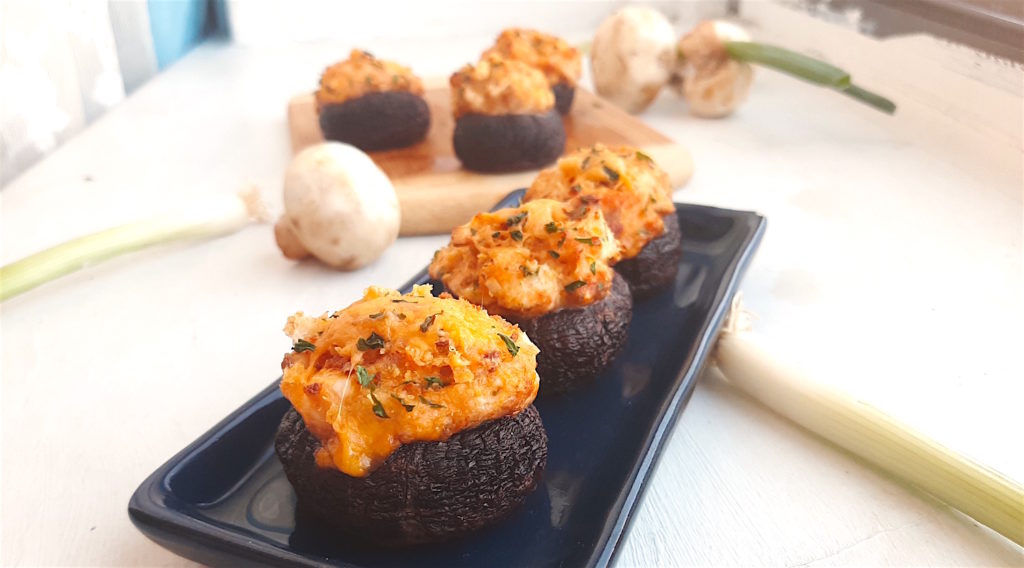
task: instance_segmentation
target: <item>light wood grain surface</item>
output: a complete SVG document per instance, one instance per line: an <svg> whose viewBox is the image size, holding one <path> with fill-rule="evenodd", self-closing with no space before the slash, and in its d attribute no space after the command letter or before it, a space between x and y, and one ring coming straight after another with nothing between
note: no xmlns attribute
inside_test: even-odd
<svg viewBox="0 0 1024 568"><path fill-rule="evenodd" d="M482 174L463 169L454 153L452 142L454 123L451 112L449 90L444 79L428 80L424 97L431 111L431 126L425 141L408 148L370 153L371 157L391 179L399 199L402 217L400 232L402 236L445 233L466 222L479 211L486 210L512 190L529 186L537 174L537 170L503 174ZM571 111L563 120L566 131L566 151L596 144L637 146L646 152L666 170L673 187L680 188L692 177L694 165L689 151L642 121L580 87L577 91ZM313 144L323 141L312 93L294 96L288 103L287 114L292 151L296 153Z"/></svg>
<svg viewBox="0 0 1024 568"><path fill-rule="evenodd" d="M1022 318L1021 71L918 37L882 44L769 5L750 15L757 35L803 49L834 45L826 54L902 105L896 117L886 117L835 95L769 72L760 72L749 102L731 119L710 122L689 117L676 99L664 95L642 118L692 151L698 172L677 199L760 211L769 217L768 234L743 286L748 306L758 315L755 325L778 356L931 434L940 441L1021 480L1020 426ZM277 252L269 225L217 240L146 251L77 273L3 304L0 310L0 476L0 564L15 566L192 566L156 545L131 526L125 508L133 489L156 467L274 379L289 340L278 330L295 310L317 313L348 304L369 284L401 285L446 239L440 236L403 238L364 271L338 274L313 262L291 263ZM1022 565L1022 550L758 407L711 376L706 375L677 425L617 559L617 566ZM300 44L242 48L208 43L181 61L0 192L0 261L6 262L80 234L163 209L174 200L256 184L279 206L281 177L291 155L282 105L351 45ZM484 48L491 38L483 35L433 43L392 41L374 47L379 56L409 61L423 74L444 75Z"/></svg>

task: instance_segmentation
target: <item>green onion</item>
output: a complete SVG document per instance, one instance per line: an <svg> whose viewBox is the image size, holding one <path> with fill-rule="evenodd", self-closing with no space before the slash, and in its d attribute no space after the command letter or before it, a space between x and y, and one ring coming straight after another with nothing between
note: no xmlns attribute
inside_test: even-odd
<svg viewBox="0 0 1024 568"><path fill-rule="evenodd" d="M755 342L742 324L732 325L740 312L735 302L733 310L718 341L715 353L715 366L728 382L784 417L905 482L922 490L1024 547L1024 488L1018 483L939 444L871 406L835 390L774 359Z"/></svg>
<svg viewBox="0 0 1024 568"><path fill-rule="evenodd" d="M267 213L255 189L235 195L224 195L209 197L199 206L188 210L167 214L101 231L63 243L4 266L0 268L0 303L49 281L116 256L159 244L186 239L210 238L236 232L253 222L265 222Z"/></svg>
<svg viewBox="0 0 1024 568"><path fill-rule="evenodd" d="M723 41L725 49L733 59L765 66L812 83L837 90L857 100L884 112L891 114L895 112L896 104L880 95L873 93L853 84L849 73L839 68L827 63L781 47L753 42L735 41Z"/></svg>

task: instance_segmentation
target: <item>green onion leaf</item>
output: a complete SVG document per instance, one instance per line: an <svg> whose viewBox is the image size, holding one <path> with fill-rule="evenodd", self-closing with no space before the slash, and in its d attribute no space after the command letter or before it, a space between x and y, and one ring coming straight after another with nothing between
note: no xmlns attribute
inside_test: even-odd
<svg viewBox="0 0 1024 568"><path fill-rule="evenodd" d="M549 250L548 253L552 258L557 259L560 257L559 253L553 250Z"/></svg>
<svg viewBox="0 0 1024 568"><path fill-rule="evenodd" d="M596 275L597 270L596 269L596 262L594 261L593 260L590 264L590 269L591 273Z"/></svg>
<svg viewBox="0 0 1024 568"><path fill-rule="evenodd" d="M558 225L554 222L552 221L545 224L545 229L547 233L554 233L558 231L559 229Z"/></svg>
<svg viewBox="0 0 1024 568"><path fill-rule="evenodd" d="M523 212L510 217L506 221L506 227L512 227L517 225L524 220L527 216L529 212Z"/></svg>
<svg viewBox="0 0 1024 568"><path fill-rule="evenodd" d="M444 386L444 382L438 377L431 376L425 378L426 387L428 390L431 386L436 385L440 388Z"/></svg>
<svg viewBox="0 0 1024 568"><path fill-rule="evenodd" d="M895 113L896 105L888 99L853 84L849 73L830 64L781 47L753 42L725 42L725 49L733 59L765 66L815 84L832 88L877 109L890 114Z"/></svg>
<svg viewBox="0 0 1024 568"><path fill-rule="evenodd" d="M370 319L375 320L380 318L384 316L384 312L378 312L376 313L368 315Z"/></svg>

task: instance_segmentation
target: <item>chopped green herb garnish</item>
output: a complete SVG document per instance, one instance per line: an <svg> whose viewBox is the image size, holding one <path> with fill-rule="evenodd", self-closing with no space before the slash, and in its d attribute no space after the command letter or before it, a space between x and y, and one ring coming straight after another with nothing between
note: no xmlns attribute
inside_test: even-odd
<svg viewBox="0 0 1024 568"><path fill-rule="evenodd" d="M575 240L579 242L592 245L599 244L599 239L596 237L575 237Z"/></svg>
<svg viewBox="0 0 1024 568"><path fill-rule="evenodd" d="M559 249L560 248L563 246L566 239L566 237L563 233L563 235L556 245Z"/></svg>
<svg viewBox="0 0 1024 568"><path fill-rule="evenodd" d="M577 280L565 286L565 290L570 293L586 285L586 282L581 280Z"/></svg>
<svg viewBox="0 0 1024 568"><path fill-rule="evenodd" d="M548 253L552 258L557 259L560 257L559 253L553 250L549 250Z"/></svg>
<svg viewBox="0 0 1024 568"><path fill-rule="evenodd" d="M638 159L650 162L653 162L652 158L648 155L638 150L636 152L636 156Z"/></svg>
<svg viewBox="0 0 1024 568"><path fill-rule="evenodd" d="M411 412L415 407L415 405L405 403L403 399L391 392L390 397L399 402L407 412Z"/></svg>
<svg viewBox="0 0 1024 568"><path fill-rule="evenodd" d="M384 312L383 311L368 315L370 316L368 317L373 320L379 319L384 316Z"/></svg>
<svg viewBox="0 0 1024 568"><path fill-rule="evenodd" d="M570 187L570 190L574 193L580 193L582 190L582 186L579 184L575 184Z"/></svg>
<svg viewBox="0 0 1024 568"><path fill-rule="evenodd" d="M512 227L517 225L525 219L528 214L528 210L527 212L523 212L510 217L506 221L506 227Z"/></svg>
<svg viewBox="0 0 1024 568"><path fill-rule="evenodd" d="M581 165L581 169L585 170L588 166L590 161L590 156L587 156L583 161Z"/></svg>
<svg viewBox="0 0 1024 568"><path fill-rule="evenodd" d="M371 391L369 396L373 404L372 409L375 415L381 418L390 418L386 412L381 403Z"/></svg>
<svg viewBox="0 0 1024 568"><path fill-rule="evenodd" d="M497 335L501 338L509 352L513 357L517 355L520 349L518 345L508 336L499 332Z"/></svg>
<svg viewBox="0 0 1024 568"><path fill-rule="evenodd" d="M303 339L299 339L293 346L293 351L295 352L314 351L316 346L312 343Z"/></svg>
<svg viewBox="0 0 1024 568"><path fill-rule="evenodd" d="M425 388L429 389L431 386L436 385L439 387L444 387L444 382L438 377L431 376L424 379L426 384Z"/></svg>
<svg viewBox="0 0 1024 568"><path fill-rule="evenodd" d="M559 229L558 225L553 221L552 221L545 224L545 229L547 233L554 233L558 231Z"/></svg>
<svg viewBox="0 0 1024 568"><path fill-rule="evenodd" d="M406 314L399 312L395 312L396 317L400 320L405 320L407 316L406 315Z"/></svg>
<svg viewBox="0 0 1024 568"><path fill-rule="evenodd" d="M360 365L356 367L357 379L361 386L365 387L371 384L372 381L375 377L375 375L370 375L363 366Z"/></svg>
<svg viewBox="0 0 1024 568"><path fill-rule="evenodd" d="M520 265L519 267L520 271L524 277L532 276L538 273L536 271L532 271L524 265Z"/></svg>
<svg viewBox="0 0 1024 568"><path fill-rule="evenodd" d="M492 238L497 238L501 235L500 231L494 231L496 232L492 233Z"/></svg>
<svg viewBox="0 0 1024 568"><path fill-rule="evenodd" d="M399 298L401 299L391 299L392 303L410 303L414 304L418 302L416 302Z"/></svg>
<svg viewBox="0 0 1024 568"><path fill-rule="evenodd" d="M421 323L420 328L421 332L427 332L427 331L433 323L435 319L438 314L433 314L429 316Z"/></svg>
<svg viewBox="0 0 1024 568"><path fill-rule="evenodd" d="M509 233L511 237L512 238L517 241L522 241L523 239L523 233L518 230L514 230Z"/></svg>
<svg viewBox="0 0 1024 568"><path fill-rule="evenodd" d="M593 260L590 264L590 269L591 273L596 275L597 270L596 267L596 262L594 261Z"/></svg>
<svg viewBox="0 0 1024 568"><path fill-rule="evenodd" d="M472 236L478 235L477 234L477 229L473 228L471 228L470 231Z"/></svg>
<svg viewBox="0 0 1024 568"><path fill-rule="evenodd" d="M602 168L605 173L609 179L613 182L617 182L620 176L618 172L604 164L602 164Z"/></svg>
<svg viewBox="0 0 1024 568"><path fill-rule="evenodd" d="M430 401L421 395L419 397L420 402L421 402L429 407L434 408L444 408L444 405Z"/></svg>
<svg viewBox="0 0 1024 568"><path fill-rule="evenodd" d="M385 345L385 340L375 332L372 332L371 335L366 338L360 338L357 343L357 347L359 351L365 351L373 349L382 349Z"/></svg>

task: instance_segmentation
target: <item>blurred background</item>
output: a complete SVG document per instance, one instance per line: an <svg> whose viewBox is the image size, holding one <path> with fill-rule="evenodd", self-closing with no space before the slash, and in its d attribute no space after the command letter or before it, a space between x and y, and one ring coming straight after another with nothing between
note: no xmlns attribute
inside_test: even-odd
<svg viewBox="0 0 1024 568"><path fill-rule="evenodd" d="M604 18L628 2L617 0L542 2L333 2L321 0L278 2L242 0L88 0L77 2L54 0L4 0L0 5L0 185L6 183L204 40L227 41L249 46L340 40L356 45L382 39L423 40L495 34L509 24L557 28L562 35L589 34ZM876 37L920 33L929 34L1020 62L1024 51L1020 38L1024 17L1024 2L1009 0L751 0L747 5L773 1L801 10L823 20L842 21ZM674 22L687 22L739 13L740 0L646 1Z"/></svg>

